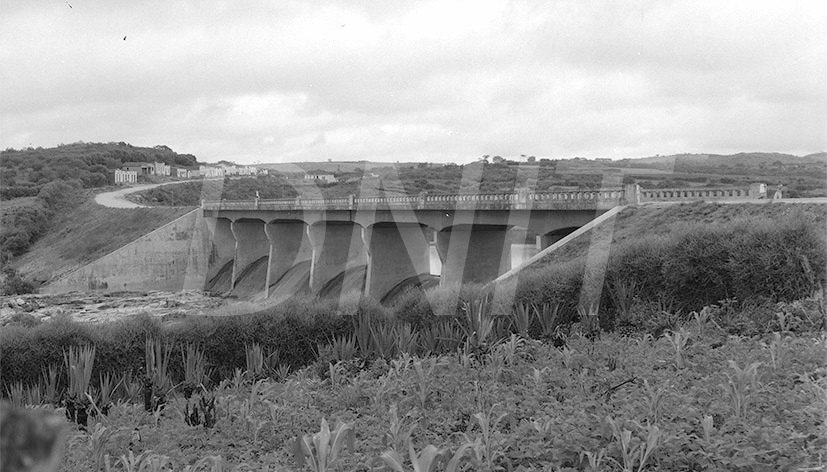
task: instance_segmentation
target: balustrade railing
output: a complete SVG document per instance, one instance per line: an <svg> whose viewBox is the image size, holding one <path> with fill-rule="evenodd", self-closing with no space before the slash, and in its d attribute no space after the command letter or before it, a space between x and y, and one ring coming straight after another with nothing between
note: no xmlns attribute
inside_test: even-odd
<svg viewBox="0 0 827 472"><path fill-rule="evenodd" d="M694 200L703 199L751 198L752 197L758 198L749 189L743 188L694 188L692 189L641 189L641 197L643 201L668 201L688 199Z"/></svg>
<svg viewBox="0 0 827 472"><path fill-rule="evenodd" d="M521 209L590 204L597 206L617 205L623 203L638 203L672 201L766 198L766 187L762 184L754 184L749 188L721 188L643 189L636 185L628 185L624 188L539 192L522 191L514 193L454 194L427 194L377 197L350 197L328 199L295 197L291 199L218 201L202 201L202 208L206 210L259 210L312 209L351 210L360 208L371 209L384 206L407 209L446 209L472 206L481 209Z"/></svg>

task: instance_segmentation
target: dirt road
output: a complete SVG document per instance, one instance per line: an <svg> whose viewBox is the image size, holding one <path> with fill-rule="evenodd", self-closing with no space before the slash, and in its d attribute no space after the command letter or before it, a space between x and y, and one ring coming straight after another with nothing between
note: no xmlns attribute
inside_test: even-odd
<svg viewBox="0 0 827 472"><path fill-rule="evenodd" d="M133 186L110 192L100 193L95 196L95 202L102 206L113 208L145 208L149 206L137 204L126 199L126 195L150 189L161 186L179 184L193 181L191 180L185 180L183 181L177 181L154 184L148 184ZM202 179L205 180L220 180L221 178Z"/></svg>

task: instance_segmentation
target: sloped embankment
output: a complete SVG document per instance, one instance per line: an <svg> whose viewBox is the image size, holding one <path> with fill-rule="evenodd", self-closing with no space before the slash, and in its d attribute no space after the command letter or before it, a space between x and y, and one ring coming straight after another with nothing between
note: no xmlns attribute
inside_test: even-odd
<svg viewBox="0 0 827 472"><path fill-rule="evenodd" d="M809 220L816 226L827 229L827 205L814 203L773 203L769 199L767 203L755 204L724 204L699 202L672 205L627 207L614 218L614 222L608 221L606 225L612 225L612 247L627 242L636 241L645 236L671 237L675 235L676 230L680 231L688 227L764 220L781 221L792 216L798 215ZM588 253L592 238L591 231L571 241L557 250L526 268L529 271L539 269L550 264L559 264L571 261Z"/></svg>
<svg viewBox="0 0 827 472"><path fill-rule="evenodd" d="M168 207L128 209L108 208L97 205L91 196L74 210L56 216L52 225L27 253L20 256L14 263L24 276L42 284L54 280L127 244L182 216L192 210L192 207Z"/></svg>
<svg viewBox="0 0 827 472"><path fill-rule="evenodd" d="M101 257L143 236L191 211L193 207L136 208L132 209L106 208L95 203L92 196L71 211L55 216L53 224L28 252L19 257L14 263L25 276L41 283L52 281L67 273Z"/></svg>

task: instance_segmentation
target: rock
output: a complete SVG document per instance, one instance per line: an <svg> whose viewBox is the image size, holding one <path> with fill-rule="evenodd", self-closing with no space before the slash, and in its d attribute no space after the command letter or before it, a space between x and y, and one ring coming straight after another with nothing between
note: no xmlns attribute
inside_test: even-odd
<svg viewBox="0 0 827 472"><path fill-rule="evenodd" d="M26 303L24 299L19 297L15 300L16 305L21 307L25 305Z"/></svg>

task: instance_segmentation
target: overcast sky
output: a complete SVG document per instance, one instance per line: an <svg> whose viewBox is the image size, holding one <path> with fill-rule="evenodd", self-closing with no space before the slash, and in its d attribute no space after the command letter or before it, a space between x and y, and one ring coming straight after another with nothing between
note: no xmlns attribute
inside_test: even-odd
<svg viewBox="0 0 827 472"><path fill-rule="evenodd" d="M802 155L827 149L827 7L825 2L639 1L468 1L396 2L383 0L335 1L240 1L2 0L0 10L0 147L53 146L60 143L124 141L145 146L164 144L205 161L230 160L242 163L312 160L356 160L468 162L486 154L505 156L616 158L695 152L777 151Z"/></svg>

